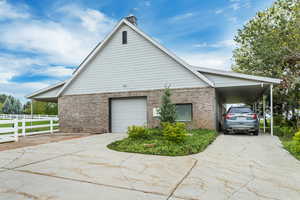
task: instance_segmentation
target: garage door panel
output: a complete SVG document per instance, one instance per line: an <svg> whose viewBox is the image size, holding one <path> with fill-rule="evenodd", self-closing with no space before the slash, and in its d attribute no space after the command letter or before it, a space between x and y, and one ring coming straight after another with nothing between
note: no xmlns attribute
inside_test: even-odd
<svg viewBox="0 0 300 200"><path fill-rule="evenodd" d="M147 106L146 98L130 98L126 99L113 99L111 102L111 120L112 132L115 133L125 133L127 130L128 126L137 125L146 125L147 121Z"/></svg>

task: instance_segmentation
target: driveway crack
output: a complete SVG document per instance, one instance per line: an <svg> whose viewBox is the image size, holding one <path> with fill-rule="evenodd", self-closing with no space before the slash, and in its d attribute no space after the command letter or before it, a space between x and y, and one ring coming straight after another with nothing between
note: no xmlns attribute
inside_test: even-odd
<svg viewBox="0 0 300 200"><path fill-rule="evenodd" d="M120 167L120 171L122 175L128 183L130 187L130 189L134 189L134 188L129 179L124 173L122 169L122 167L127 160L131 159L134 155L131 155L127 157L121 161L119 165Z"/></svg>
<svg viewBox="0 0 300 200"><path fill-rule="evenodd" d="M191 158L195 161L194 162L192 166L183 177L176 185L173 189L169 195L166 200L169 200L174 194L177 189L188 176L194 168L196 165L198 161L197 159Z"/></svg>
<svg viewBox="0 0 300 200"><path fill-rule="evenodd" d="M233 196L244 188L248 188L247 187L251 182L255 180L256 177L255 176L253 171L253 167L251 163L249 166L251 174L251 176L250 180L249 180L244 184L240 187L231 193L231 195L226 199L228 200L232 198Z"/></svg>
<svg viewBox="0 0 300 200"><path fill-rule="evenodd" d="M11 164L19 159L23 156L25 155L26 151L27 150L22 150L22 153L21 154L17 156L12 160L0 167L1 168L6 169L6 165L7 166Z"/></svg>

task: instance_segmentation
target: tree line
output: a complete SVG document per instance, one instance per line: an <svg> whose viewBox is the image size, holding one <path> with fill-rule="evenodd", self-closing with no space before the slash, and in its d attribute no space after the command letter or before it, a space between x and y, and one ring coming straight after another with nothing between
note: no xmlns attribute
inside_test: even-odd
<svg viewBox="0 0 300 200"><path fill-rule="evenodd" d="M276 0L270 8L257 13L255 17L245 24L242 29L238 30L235 40L237 47L234 51L233 58L234 62L233 67L234 71L250 74L279 78L283 80L279 85L274 88L274 114L286 122L299 127L300 97L300 0Z"/></svg>
<svg viewBox="0 0 300 200"><path fill-rule="evenodd" d="M5 114L31 114L31 101L28 101L24 104L22 104L20 100L10 95L2 94L0 94L0 113ZM34 101L32 103L33 110L33 114L56 115L57 115L58 112L58 108L57 103L35 101Z"/></svg>

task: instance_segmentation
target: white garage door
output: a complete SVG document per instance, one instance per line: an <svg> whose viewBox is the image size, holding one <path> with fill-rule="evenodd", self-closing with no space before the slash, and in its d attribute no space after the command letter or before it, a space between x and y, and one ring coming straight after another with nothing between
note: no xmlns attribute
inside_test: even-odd
<svg viewBox="0 0 300 200"><path fill-rule="evenodd" d="M126 99L113 99L111 102L111 123L112 133L126 133L128 126L136 125L143 126L141 125L146 125L147 121L147 105L146 98L130 98Z"/></svg>

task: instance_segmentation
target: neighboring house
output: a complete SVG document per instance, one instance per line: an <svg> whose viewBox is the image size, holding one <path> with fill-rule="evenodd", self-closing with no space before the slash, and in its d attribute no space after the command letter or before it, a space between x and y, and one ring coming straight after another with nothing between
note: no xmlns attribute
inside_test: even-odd
<svg viewBox="0 0 300 200"><path fill-rule="evenodd" d="M136 19L133 15L121 20L107 37L89 54L75 71L70 79L31 94L27 98L44 101L58 102L60 125L60 130L64 132L90 132L94 133L115 132L126 132L127 127L131 125L147 125L154 128L160 124L156 115L156 110L160 106L163 89L168 85L172 90L172 101L176 104L178 121L183 121L195 128L217 129L222 113L224 103L247 102L254 103L270 85L280 83L280 79L253 76L226 71L223 71L200 67L191 66L173 54L139 29L136 24Z"/></svg>

